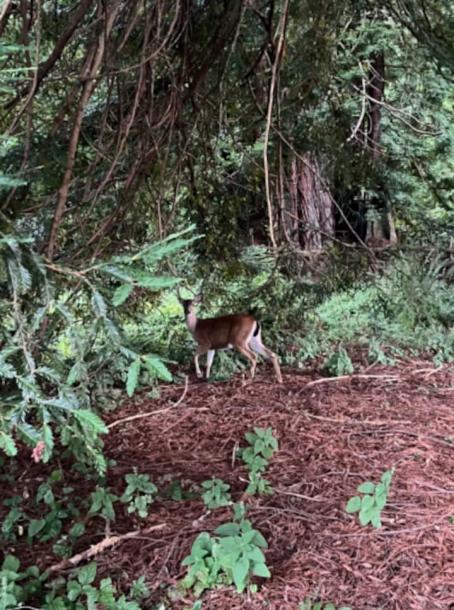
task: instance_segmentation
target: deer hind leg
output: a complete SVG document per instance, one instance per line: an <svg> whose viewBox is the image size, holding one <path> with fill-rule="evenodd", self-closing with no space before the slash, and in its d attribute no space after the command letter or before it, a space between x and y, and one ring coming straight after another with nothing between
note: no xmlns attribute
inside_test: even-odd
<svg viewBox="0 0 454 610"><path fill-rule="evenodd" d="M199 361L199 356L203 355L208 352L209 352L209 348L205 346L201 345L198 345L196 351L194 359L196 371L196 375L200 378L204 376L200 368Z"/></svg>
<svg viewBox="0 0 454 610"><path fill-rule="evenodd" d="M282 384L282 375L280 370L279 361L277 355L265 346L262 342L260 332L257 336L253 336L250 341L249 347L253 350L264 357L266 359L271 361L273 365L278 382Z"/></svg>
<svg viewBox="0 0 454 610"><path fill-rule="evenodd" d="M254 353L249 348L249 347L241 345L235 345L235 348L241 353L250 361L251 365L251 379L255 378L254 377L257 363L257 359Z"/></svg>
<svg viewBox="0 0 454 610"><path fill-rule="evenodd" d="M215 350L208 350L207 355L206 377L206 379L208 379L210 375L210 372L214 357L215 353Z"/></svg>

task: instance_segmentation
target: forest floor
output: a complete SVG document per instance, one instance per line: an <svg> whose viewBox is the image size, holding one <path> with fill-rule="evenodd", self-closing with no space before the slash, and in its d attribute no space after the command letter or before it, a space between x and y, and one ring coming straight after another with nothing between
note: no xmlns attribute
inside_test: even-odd
<svg viewBox="0 0 454 610"><path fill-rule="evenodd" d="M245 445L244 434L255 426L272 428L280 444L265 475L274 488L274 495L248 497L248 517L269 543L265 556L273 577L261 580L258 593L238 595L232 588L214 589L203 594L202 610L296 610L306 597L358 610L449 610L454 604L454 366L435 369L431 362L410 362L391 367L377 366L345 378L323 378L315 371L284 371L284 384L275 384L271 369L262 364L254 383L237 377L227 382L207 383L191 378L186 386L164 385L157 400L146 399L146 394L108 414L111 430L106 439L106 454L116 462L109 470L108 484L119 496L124 490L124 475L136 469L147 474L161 490L177 479L185 489L215 476L230 484L234 501L243 497L247 475L243 464L235 455L235 448ZM125 585L144 573L155 604L165 598L165 588L177 584L186 572L181 565L199 531L213 531L218 525L231 519L230 507L207 511L200 497L180 500L160 498L151 506L149 518L143 520L124 514L111 525L112 533L123 534L140 530L139 534L97 554L98 570ZM345 505L359 484L367 480L378 481L384 470L396 468L380 529L360 526L357 515L346 514ZM191 608L193 601L192 596L167 602L166 608ZM82 536L75 550L80 551L103 539L99 534L96 539ZM39 563L52 564L50 556L41 555ZM139 415L144 417L121 421Z"/></svg>

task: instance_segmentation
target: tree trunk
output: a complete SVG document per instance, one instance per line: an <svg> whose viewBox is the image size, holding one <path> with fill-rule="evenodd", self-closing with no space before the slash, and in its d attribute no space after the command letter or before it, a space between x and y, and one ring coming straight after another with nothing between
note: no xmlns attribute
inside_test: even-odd
<svg viewBox="0 0 454 610"><path fill-rule="evenodd" d="M381 115L385 85L385 60L383 51L371 55L368 84L366 91L369 109L366 142L374 167L376 166L381 154L380 144L381 136ZM371 216L367 220L366 243L373 245L393 244L397 243L397 236L391 209L388 202L378 198L369 202L373 208Z"/></svg>
<svg viewBox="0 0 454 610"><path fill-rule="evenodd" d="M301 249L311 252L321 252L329 243L334 235L335 225L332 198L322 179L319 164L313 155L308 153L302 158L294 158L291 163L290 174L288 181L288 196L283 198L281 220L284 234L288 242Z"/></svg>

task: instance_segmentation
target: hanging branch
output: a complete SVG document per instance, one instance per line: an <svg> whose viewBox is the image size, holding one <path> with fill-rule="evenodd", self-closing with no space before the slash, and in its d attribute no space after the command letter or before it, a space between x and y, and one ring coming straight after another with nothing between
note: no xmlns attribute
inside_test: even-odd
<svg viewBox="0 0 454 610"><path fill-rule="evenodd" d="M268 154L269 135L271 126L272 118L274 96L274 92L276 84L278 71L282 57L284 44L288 13L289 0L285 0L283 11L278 27L279 35L276 55L272 70L272 76L268 99L268 104L264 142L263 160L264 164L265 184L265 189L268 214L270 238L273 248L276 252L277 246L274 234L273 219L273 214L271 198L269 173Z"/></svg>
<svg viewBox="0 0 454 610"><path fill-rule="evenodd" d="M86 61L82 71L81 80L84 84L77 108L72 132L69 144L67 164L62 184L58 192L58 198L48 242L47 251L48 258L52 261L57 243L57 234L64 214L74 167L84 111L97 83L96 76L104 56L106 44L120 7L120 3L118 0L110 6L106 6L105 25L102 29L97 40L88 52Z"/></svg>

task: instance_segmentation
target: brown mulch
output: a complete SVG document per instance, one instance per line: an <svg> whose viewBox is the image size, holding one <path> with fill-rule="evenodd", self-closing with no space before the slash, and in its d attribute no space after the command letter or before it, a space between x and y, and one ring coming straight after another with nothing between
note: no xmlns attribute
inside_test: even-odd
<svg viewBox="0 0 454 610"><path fill-rule="evenodd" d="M235 500L240 499L246 486L244 468L234 452L252 426L272 427L279 441L279 450L273 457L266 475L275 490L274 495L248 498L248 517L270 543L265 555L273 578L261 581L258 593L248 597L225 588L204 593L203 610L296 610L305 597L349 606L355 610L448 610L454 607L454 508L454 366L436 370L429 362L412 362L393 367L378 367L347 379L319 379L315 373L287 372L282 385L275 384L271 371L262 364L257 380L244 384L241 378L221 383L205 383L191 379L181 402L183 386L163 386L160 398L127 404L107 416L110 423L136 414L150 412L149 416L113 426L106 440L106 454L115 461L109 472L108 484L120 494L124 487L123 477L135 467L142 473L148 473L160 490L177 478L186 488L215 476L229 483ZM115 535L160 524L163 528L123 542L97 556L99 571L125 584L144 573L155 603L164 598L165 586L176 584L185 573L180 564L200 530L210 531L230 518L229 508L207 512L199 498L178 501L162 498L153 505L148 519L120 518L112 525ZM389 501L382 514L383 528L361 527L356 516L345 513L345 504L363 480L378 481L383 471L395 466ZM192 605L189 595L186 600L175 600L166 606L180 610ZM57 560L43 550L40 561L48 567ZM100 535L82 540L86 548L102 539Z"/></svg>

